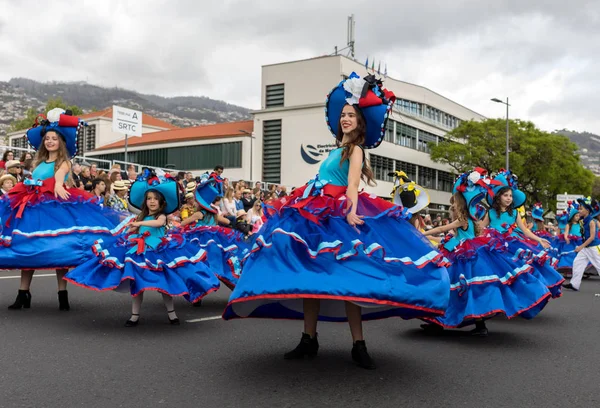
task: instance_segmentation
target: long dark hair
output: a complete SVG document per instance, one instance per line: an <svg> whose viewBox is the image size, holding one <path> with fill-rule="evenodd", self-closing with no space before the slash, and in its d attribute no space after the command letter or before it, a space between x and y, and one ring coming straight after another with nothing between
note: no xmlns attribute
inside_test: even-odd
<svg viewBox="0 0 600 408"><path fill-rule="evenodd" d="M71 164L65 140L62 135L54 130L49 130L44 133L40 146L33 160L33 167L36 168L43 162L47 162L51 153L45 148L45 140L49 133L54 133L57 137L59 145L57 152L57 156L55 162L54 169L55 173L65 161L69 167L67 182L67 186L72 186L73 182L71 168Z"/></svg>
<svg viewBox="0 0 600 408"><path fill-rule="evenodd" d="M462 223L468 223L470 215L467 203L464 197L461 193L456 193L451 197L450 202L454 209L453 214L454 218L458 220ZM480 229L478 223L473 222L475 235L478 236L480 233Z"/></svg>
<svg viewBox="0 0 600 408"><path fill-rule="evenodd" d="M155 215L154 213L154 218L157 219L159 215L165 214L167 204L165 199L163 195L159 192L155 190L148 190L144 196L144 200L142 204L141 213L137 216L137 221L142 221L150 215L150 211L146 203L149 194L154 194L159 202L159 208Z"/></svg>
<svg viewBox="0 0 600 408"><path fill-rule="evenodd" d="M346 104L345 106L352 106L356 115L357 121L357 126L348 136L348 142L344 147L340 164L349 159L353 152L355 147L364 145L366 136L366 122L362 112L358 106ZM374 175L370 167L370 164L363 151L363 164L361 171L361 179L371 186L376 185L374 181ZM336 138L336 144L338 147L342 147L343 133L341 123L341 114L340 116L340 120L338 124L338 130Z"/></svg>
<svg viewBox="0 0 600 408"><path fill-rule="evenodd" d="M502 211L501 207L500 198L503 194L512 189L511 188L507 186L502 188L495 194L491 208L493 208L496 212L497 216L500 217ZM510 217L511 215L512 217L514 208L513 205L514 201L507 207L506 211Z"/></svg>

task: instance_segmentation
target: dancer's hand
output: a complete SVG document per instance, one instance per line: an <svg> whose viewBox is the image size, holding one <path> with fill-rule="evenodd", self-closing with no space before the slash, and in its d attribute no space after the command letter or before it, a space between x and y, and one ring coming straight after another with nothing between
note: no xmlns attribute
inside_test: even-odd
<svg viewBox="0 0 600 408"><path fill-rule="evenodd" d="M577 246L575 250L576 253L577 251L577 253L581 251L584 247L582 246Z"/></svg>
<svg viewBox="0 0 600 408"><path fill-rule="evenodd" d="M364 216L360 216L352 212L347 215L346 219L349 225L354 226L359 225L363 225L364 223L365 222L361 219L365 217Z"/></svg>
<svg viewBox="0 0 600 408"><path fill-rule="evenodd" d="M61 199L66 200L70 197L70 193L67 191L65 189L62 185L57 185L56 184L54 193L56 198L60 197Z"/></svg>
<svg viewBox="0 0 600 408"><path fill-rule="evenodd" d="M565 241L567 245L570 245L570 241L567 237L565 240Z"/></svg>
<svg viewBox="0 0 600 408"><path fill-rule="evenodd" d="M541 238L540 243L544 249L550 248L551 245L550 244L547 240L543 239L542 240Z"/></svg>

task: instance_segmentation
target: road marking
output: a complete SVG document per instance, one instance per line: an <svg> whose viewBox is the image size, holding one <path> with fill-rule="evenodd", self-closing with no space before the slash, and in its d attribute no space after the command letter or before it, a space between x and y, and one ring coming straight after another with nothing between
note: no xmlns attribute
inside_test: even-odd
<svg viewBox="0 0 600 408"><path fill-rule="evenodd" d="M54 277L57 275L55 274L34 274L33 277L50 277L50 276ZM19 279L22 277L19 275L17 276L0 276L0 279Z"/></svg>
<svg viewBox="0 0 600 408"><path fill-rule="evenodd" d="M201 318L189 320L186 320L187 323L194 323L199 322L212 320L216 320L221 319L222 316L218 315L220 316L214 316Z"/></svg>

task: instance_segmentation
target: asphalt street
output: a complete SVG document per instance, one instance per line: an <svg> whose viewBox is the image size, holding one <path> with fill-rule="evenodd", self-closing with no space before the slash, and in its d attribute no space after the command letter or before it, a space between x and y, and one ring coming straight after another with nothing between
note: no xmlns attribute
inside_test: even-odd
<svg viewBox="0 0 600 408"><path fill-rule="evenodd" d="M124 328L130 309L130 296L109 291L100 293L69 286L72 311L59 312L54 276L39 276L32 281L32 309L15 311L6 308L15 298L18 286L15 271L0 272L0 407L345 407L600 407L600 278L585 280L579 293L569 292L553 302L533 321L496 319L488 322L489 338L472 338L464 331L449 331L440 336L426 336L419 327L420 322L389 319L365 323L367 345L379 368L370 372L354 366L350 357L351 341L347 324L324 323L319 328L321 350L316 360L286 361L281 356L298 343L302 328L302 322L249 319L226 322L219 318L230 292L225 287L206 298L202 307L194 308L180 298L175 304L182 326L170 326L159 294L150 293L145 297L140 325L135 328Z"/></svg>

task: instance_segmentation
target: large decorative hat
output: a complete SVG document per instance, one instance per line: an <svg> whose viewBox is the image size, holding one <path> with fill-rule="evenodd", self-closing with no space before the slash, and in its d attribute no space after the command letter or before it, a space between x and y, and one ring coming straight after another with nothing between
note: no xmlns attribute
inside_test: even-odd
<svg viewBox="0 0 600 408"><path fill-rule="evenodd" d="M578 214L579 210L579 204L580 203L576 202L569 201L567 210L565 213L567 219L566 220L565 224L570 223L575 215Z"/></svg>
<svg viewBox="0 0 600 408"><path fill-rule="evenodd" d="M492 205L494 197L502 188L509 187L512 189L513 196L513 200L512 207L516 208L520 207L525 204L526 200L526 194L518 189L518 177L508 170L501 169L492 179L494 180L495 184L492 190L492 194L488 193L487 196L487 201L489 205Z"/></svg>
<svg viewBox="0 0 600 408"><path fill-rule="evenodd" d="M558 227L562 230L564 230L564 229L570 220L569 214L570 213L566 210L563 211L556 214L556 219Z"/></svg>
<svg viewBox="0 0 600 408"><path fill-rule="evenodd" d="M544 221L543 217L544 211L542 204L543 203L536 203L532 208L531 212L532 216L533 219L539 221Z"/></svg>
<svg viewBox="0 0 600 408"><path fill-rule="evenodd" d="M358 105L366 122L366 136L363 148L370 149L378 147L381 143L385 133L387 121L396 97L393 93L382 87L382 81L376 79L374 75L369 75L363 78L353 72L348 78L340 82L330 93L327 97L325 110L327 126L334 137L337 137L340 119L343 107L347 104Z"/></svg>
<svg viewBox="0 0 600 408"><path fill-rule="evenodd" d="M585 207L589 212L593 219L599 215L600 215L600 205L597 200L590 198L592 197L589 197L585 198L581 198L577 199L577 201L581 206Z"/></svg>
<svg viewBox="0 0 600 408"><path fill-rule="evenodd" d="M430 197L426 190L422 187L418 185L413 181L409 179L405 172L401 171L387 173L391 176L395 177L393 190L391 194L394 204L401 206L407 209L408 212L415 214L428 206L430 202Z"/></svg>
<svg viewBox="0 0 600 408"><path fill-rule="evenodd" d="M30 144L35 150L39 150L45 135L48 131L54 131L60 135L65 141L68 153L72 157L76 156L77 149L77 134L79 129L83 126L87 126L87 124L77 117L71 115L71 113L60 108L54 108L48 112L47 116L39 115L32 128L27 131L26 135Z"/></svg>
<svg viewBox="0 0 600 408"><path fill-rule="evenodd" d="M142 174L137 177L136 181L132 184L129 196L129 200L132 206L138 209L142 208L147 191L155 191L159 193L165 198L166 204L166 215L170 214L176 211L180 207L179 198L179 185L169 174L165 174L162 170L158 169L155 172L145 167Z"/></svg>
<svg viewBox="0 0 600 408"><path fill-rule="evenodd" d="M487 194L493 194L493 186L497 183L487 176L487 170L480 168L474 168L473 170L462 174L458 177L453 187L453 194L460 193L465 198L471 219L478 220L485 216L485 208L478 204L484 199Z"/></svg>
<svg viewBox="0 0 600 408"><path fill-rule="evenodd" d="M211 174L205 173L200 176L200 181L197 185L195 192L195 196L196 200L201 207L208 212L217 213L217 210L211 206L212 202L219 196L221 196L222 187L221 184L223 182Z"/></svg>

